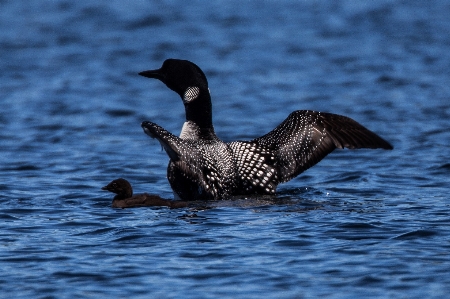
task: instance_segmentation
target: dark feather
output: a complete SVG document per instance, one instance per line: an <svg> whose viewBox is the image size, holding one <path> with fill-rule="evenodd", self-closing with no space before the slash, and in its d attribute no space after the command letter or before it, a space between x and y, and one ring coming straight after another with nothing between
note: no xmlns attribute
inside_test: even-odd
<svg viewBox="0 0 450 299"><path fill-rule="evenodd" d="M368 148L375 148L390 149L394 148L388 142L350 118L330 113L324 113L307 110L299 110L291 113L282 123L269 133L252 141L262 147L273 150L279 173L279 178L280 182L288 181L302 172L316 164L336 148L347 148L351 149Z"/></svg>

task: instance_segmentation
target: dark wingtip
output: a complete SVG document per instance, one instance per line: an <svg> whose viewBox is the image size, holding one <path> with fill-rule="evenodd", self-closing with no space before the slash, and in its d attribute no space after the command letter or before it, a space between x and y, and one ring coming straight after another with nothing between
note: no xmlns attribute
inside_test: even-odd
<svg viewBox="0 0 450 299"><path fill-rule="evenodd" d="M393 150L394 148L391 144L387 142L386 146L382 148L388 150Z"/></svg>
<svg viewBox="0 0 450 299"><path fill-rule="evenodd" d="M374 148L378 148L388 150L392 150L393 148L393 147L389 142L384 139L380 137L374 133L376 138L374 138L375 145L374 143Z"/></svg>

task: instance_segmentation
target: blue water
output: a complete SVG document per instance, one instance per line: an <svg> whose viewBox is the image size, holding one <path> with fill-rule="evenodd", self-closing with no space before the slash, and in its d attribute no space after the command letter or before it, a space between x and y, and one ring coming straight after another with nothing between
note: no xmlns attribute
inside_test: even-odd
<svg viewBox="0 0 450 299"><path fill-rule="evenodd" d="M0 298L442 298L450 294L450 4L446 1L206 1L42 1L6 1L0 1L0 270ZM214 121L218 135L226 141L255 138L270 131L294 110L310 109L350 116L394 144L394 150L338 150L292 181L279 186L277 198L247 199L209 203L206 207L175 209L159 208L111 209L112 195L99 189L111 180L122 176L132 183L136 192L147 192L173 198L166 176L167 157L158 144L143 133L139 122L150 119L178 135L185 115L180 98L158 81L137 76L138 71L157 68L169 57L187 59L197 63L207 74L213 99Z"/></svg>

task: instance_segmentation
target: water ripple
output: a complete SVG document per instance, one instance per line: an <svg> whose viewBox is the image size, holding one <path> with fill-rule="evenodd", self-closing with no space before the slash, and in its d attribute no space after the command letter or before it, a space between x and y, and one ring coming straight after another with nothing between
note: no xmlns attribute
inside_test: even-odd
<svg viewBox="0 0 450 299"><path fill-rule="evenodd" d="M30 1L25 5L20 1L2 1L0 13L1 96L0 199L0 266L5 274L0 279L0 298L258 298L339 297L366 298L445 298L450 293L449 258L450 242L448 160L450 97L449 6L446 1L359 1L322 2L290 1L257 3L252 1L182 2L135 1L124 5L119 1ZM225 140L249 140L269 132L293 110L308 109L348 115L394 144L395 150L336 150L316 165L288 183L279 185L277 196L237 197L232 200L196 203L191 208L175 209L153 207L128 209L111 209L112 195L99 189L118 176L130 179L137 193L147 192L171 199L173 195L165 175L168 159L158 143L142 133L139 123L148 118L178 135L185 117L181 99L163 84L140 77L136 72L159 67L166 57L191 59L206 71L213 100L214 123L217 134Z"/></svg>

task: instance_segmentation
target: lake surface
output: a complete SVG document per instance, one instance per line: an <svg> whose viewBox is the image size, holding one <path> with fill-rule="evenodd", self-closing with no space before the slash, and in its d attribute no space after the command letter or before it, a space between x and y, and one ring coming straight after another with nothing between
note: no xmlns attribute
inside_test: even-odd
<svg viewBox="0 0 450 299"><path fill-rule="evenodd" d="M0 142L0 298L443 298L450 294L450 4L446 1L220 1L128 1L0 1ZM273 129L294 110L309 109L349 116L393 143L394 150L336 150L317 165L279 188L275 198L249 198L208 203L204 207L176 209L159 208L111 209L112 195L99 189L118 176L130 180L136 192L147 192L173 198L166 176L167 156L157 141L148 138L140 127L141 120L152 120L178 135L184 120L184 108L179 97L160 82L137 76L138 71L158 68L169 57L192 60L206 72L212 94L214 122L218 136L227 141L253 139Z"/></svg>

